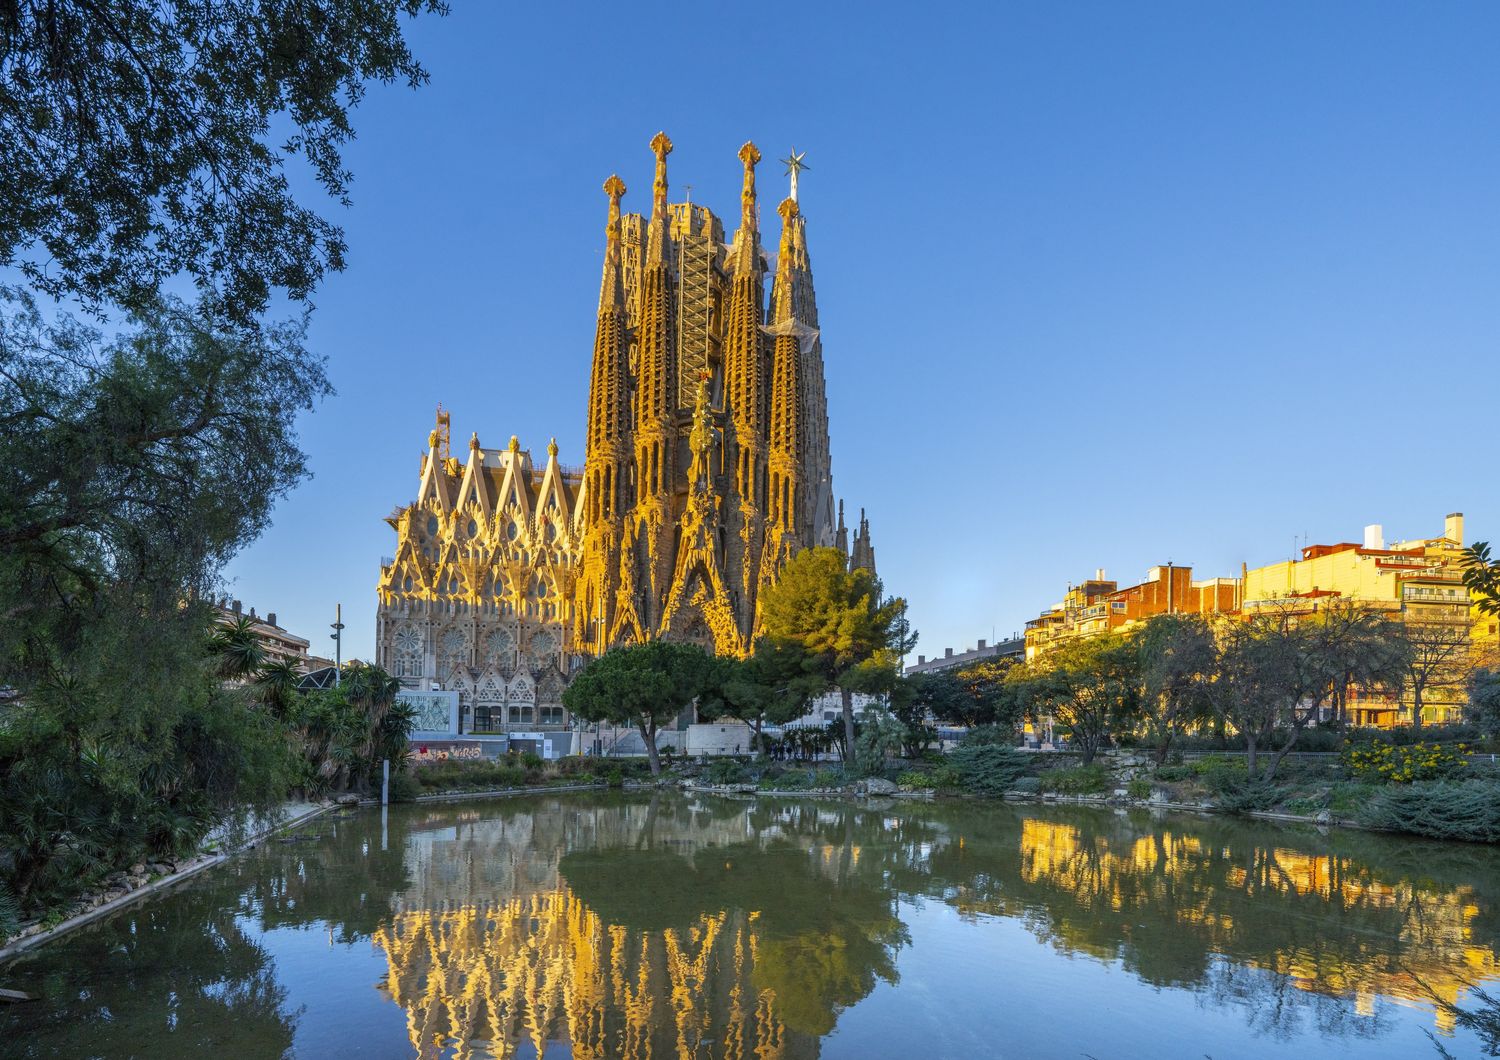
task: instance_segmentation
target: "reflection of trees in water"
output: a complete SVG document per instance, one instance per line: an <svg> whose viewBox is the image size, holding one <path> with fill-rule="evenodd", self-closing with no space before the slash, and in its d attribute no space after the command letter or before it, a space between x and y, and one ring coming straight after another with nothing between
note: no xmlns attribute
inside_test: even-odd
<svg viewBox="0 0 1500 1060"><path fill-rule="evenodd" d="M287 995L264 948L249 939L221 891L199 886L146 902L6 967L6 985L41 995L42 1003L9 1006L0 1029L4 1056L142 1056L143 1043L151 1042L151 1051L174 1055L207 1055L230 1048L221 1055L276 1057L290 1052L299 1011L286 1011Z"/></svg>
<svg viewBox="0 0 1500 1060"><path fill-rule="evenodd" d="M1465 980L1495 977L1500 851L1348 833L1326 836L1230 820L1117 814L1079 808L1028 808L758 800L747 802L659 798L512 808L428 851L434 869L446 858L464 866L447 874L420 870L389 933L393 993L408 1010L415 1041L492 1035L503 1043L571 1038L580 1055L810 1055L844 1010L896 975L894 957L908 937L896 914L897 898L941 900L967 916L998 914L1018 919L1060 951L1116 960L1147 983L1193 990L1206 1005L1235 1007L1257 1032L1283 1037L1314 1031L1332 1036L1379 1035L1390 1025L1387 998L1426 1002L1430 985L1451 1001ZM476 865L527 861L499 892L542 903L475 907L462 901L478 882Z"/></svg>
<svg viewBox="0 0 1500 1060"><path fill-rule="evenodd" d="M412 894L376 938L391 963L386 989L406 1011L413 1045L457 1040L459 1056L483 1049L510 1056L522 1042L541 1052L548 1042L567 1040L575 1057L815 1057L818 1038L832 1030L839 1011L867 996L880 978L895 982L895 950L907 941L890 889L860 871L862 829L848 813L768 814L749 804L658 799L615 807L632 828L584 814L569 820L575 840L590 840L559 858L554 884L493 902L419 903ZM504 861L511 857L503 842L491 845L490 855ZM461 835L446 853L467 859Z"/></svg>
<svg viewBox="0 0 1500 1060"><path fill-rule="evenodd" d="M1020 917L1035 933L1063 950L1117 959L1147 982L1213 991L1224 985L1224 1001L1244 1001L1227 984L1220 957L1270 973L1273 982L1304 992L1356 998L1356 1011L1370 1012L1377 996L1425 1002L1431 985L1443 1000L1453 1001L1467 978L1497 976L1495 919L1500 887L1500 853L1489 848L1423 843L1355 833L1322 836L1219 819L1172 817L1156 823L1143 816L1040 809L966 826L933 859L929 892L949 887L960 910ZM1441 1011L1439 1026L1452 1023Z"/></svg>
<svg viewBox="0 0 1500 1060"><path fill-rule="evenodd" d="M1220 1009L1232 1005L1241 1009L1250 1028L1258 1035L1286 1041L1312 1031L1326 1038L1376 1038L1390 1028L1389 1002L1367 995L1359 995L1352 1007L1344 997L1308 988L1307 984L1291 975L1217 958L1210 961L1196 994L1200 1008Z"/></svg>

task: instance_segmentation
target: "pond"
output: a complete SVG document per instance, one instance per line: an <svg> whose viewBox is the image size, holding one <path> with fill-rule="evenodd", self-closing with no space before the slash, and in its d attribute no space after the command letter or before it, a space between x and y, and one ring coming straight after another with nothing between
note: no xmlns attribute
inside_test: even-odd
<svg viewBox="0 0 1500 1060"><path fill-rule="evenodd" d="M0 1054L22 1057L569 1057L581 1058L1025 1057L1425 1057L1482 1055L1483 1041L1442 1003L1478 1007L1470 989L1500 977L1500 850L1357 833L1281 827L1242 820L1065 806L701 798L670 794L563 794L370 810L312 823L299 841L270 843L1 968L0 985L41 994L42 1001L0 1008Z"/></svg>

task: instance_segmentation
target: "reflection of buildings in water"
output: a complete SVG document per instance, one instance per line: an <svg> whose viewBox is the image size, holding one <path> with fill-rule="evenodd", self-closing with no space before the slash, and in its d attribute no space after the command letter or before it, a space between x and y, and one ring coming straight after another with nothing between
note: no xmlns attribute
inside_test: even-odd
<svg viewBox="0 0 1500 1060"><path fill-rule="evenodd" d="M688 929L643 932L605 923L564 887L484 906L466 906L438 912L412 910L399 913L373 937L390 962L386 991L406 1011L410 1040L419 1056L439 1055L451 1047L455 1056L514 1056L523 1043L542 1055L549 1045L565 1044L574 1058L722 1057L726 1060L767 1060L816 1055L816 1041L789 1031L777 1017L774 992L754 989L752 975L757 939L752 916L738 913L704 917Z"/></svg>
<svg viewBox="0 0 1500 1060"><path fill-rule="evenodd" d="M688 869L693 854L786 840L799 824L829 822L770 816L752 827L746 807L729 814L702 812L693 803L619 803L600 811L561 801L503 817L436 811L414 825L405 843L415 885L396 900L391 918L372 936L389 960L385 992L406 1011L409 1035L418 1056L505 1057L564 1041L574 1057L679 1057L763 1060L817 1056L817 1036L789 1027L779 1012L776 989L756 975L757 956L779 942L764 938L758 913L734 908L695 915L690 926L645 930L608 922L575 895L559 870L569 851L657 851ZM832 876L858 861L858 847L842 851L805 839L800 846L810 870Z"/></svg>
<svg viewBox="0 0 1500 1060"><path fill-rule="evenodd" d="M1105 907L1132 920L1154 910L1193 930L1211 951L1282 976L1303 991L1354 998L1357 1013L1371 1016L1380 995L1405 1003L1457 1002L1470 983L1500 976L1495 949L1478 941L1474 927L1480 908L1473 887L1435 888L1405 875L1390 883L1353 858L1256 845L1236 850L1209 846L1201 837L1168 831L1122 837L1118 844L1107 834L1086 835L1073 825L1028 817L1021 828L1021 876L1024 881L1062 889L1091 908ZM1303 933L1291 925L1305 926L1299 910L1325 924L1329 915L1352 921L1344 931ZM1112 959L1116 946L1079 937L1063 928L1066 946ZM1436 1024L1445 1031L1453 1029L1449 1011L1439 1007Z"/></svg>

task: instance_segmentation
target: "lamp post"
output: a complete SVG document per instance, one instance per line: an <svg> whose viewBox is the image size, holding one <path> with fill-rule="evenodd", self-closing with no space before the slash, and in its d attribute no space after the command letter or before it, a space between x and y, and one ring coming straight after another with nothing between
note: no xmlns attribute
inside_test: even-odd
<svg viewBox="0 0 1500 1060"><path fill-rule="evenodd" d="M331 624L332 631L331 638L335 643L335 687L339 687L341 676L341 637L342 631L345 627L341 619L341 602L336 607L336 615L335 622Z"/></svg>

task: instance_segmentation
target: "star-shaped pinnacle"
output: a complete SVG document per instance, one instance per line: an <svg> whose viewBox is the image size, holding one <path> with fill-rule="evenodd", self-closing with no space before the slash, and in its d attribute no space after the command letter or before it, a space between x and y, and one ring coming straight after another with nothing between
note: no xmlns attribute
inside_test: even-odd
<svg viewBox="0 0 1500 1060"><path fill-rule="evenodd" d="M786 172L790 177L791 192L790 196L794 202L797 198L798 186L798 177L801 172L812 168L805 163L805 152L797 153L794 145L788 157L780 160L786 167Z"/></svg>

